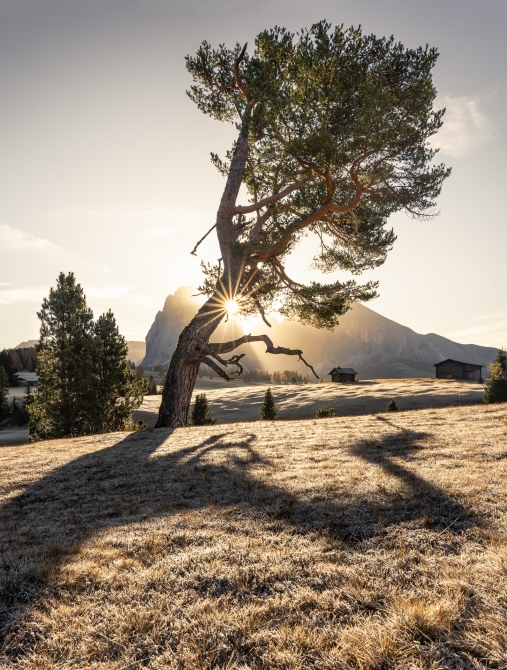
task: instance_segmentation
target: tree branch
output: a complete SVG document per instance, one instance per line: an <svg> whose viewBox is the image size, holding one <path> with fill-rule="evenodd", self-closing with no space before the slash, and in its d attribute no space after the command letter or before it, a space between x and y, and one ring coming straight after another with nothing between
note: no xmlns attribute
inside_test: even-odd
<svg viewBox="0 0 507 670"><path fill-rule="evenodd" d="M266 344L266 353L276 354L274 355L282 354L292 356L296 355L306 366L310 368L317 379L319 378L313 367L303 358L301 350L294 350L283 347L274 347L272 340L266 335L253 335L245 335L235 340L224 343L211 343L206 346L206 350L213 351L214 354L227 353L235 349L243 344L261 341Z"/></svg>
<svg viewBox="0 0 507 670"><path fill-rule="evenodd" d="M196 244L194 248L190 254L196 256L196 251L199 246L206 238L216 227L216 222L208 231Z"/></svg>
<svg viewBox="0 0 507 670"><path fill-rule="evenodd" d="M267 205L279 201L296 189L305 184L310 178L305 178L290 185L280 192L267 197L251 205L245 206L236 206L235 211L236 214L240 213L244 214L251 213L266 206Z"/></svg>

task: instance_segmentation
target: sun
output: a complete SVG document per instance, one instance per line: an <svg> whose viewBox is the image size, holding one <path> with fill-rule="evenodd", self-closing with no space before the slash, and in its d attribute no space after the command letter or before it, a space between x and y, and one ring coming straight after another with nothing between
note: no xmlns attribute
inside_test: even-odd
<svg viewBox="0 0 507 670"><path fill-rule="evenodd" d="M239 312L240 308L238 302L235 300L228 300L225 304L225 308L229 316L233 316Z"/></svg>

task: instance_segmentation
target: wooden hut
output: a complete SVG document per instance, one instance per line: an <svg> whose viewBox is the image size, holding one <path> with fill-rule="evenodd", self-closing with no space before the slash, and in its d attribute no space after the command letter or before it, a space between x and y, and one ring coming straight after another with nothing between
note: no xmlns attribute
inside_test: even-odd
<svg viewBox="0 0 507 670"><path fill-rule="evenodd" d="M475 380L480 383L482 382L482 365L476 364L468 363L451 359L447 359L434 365L436 369L436 378L443 379Z"/></svg>
<svg viewBox="0 0 507 670"><path fill-rule="evenodd" d="M331 377L333 382L357 382L357 373L353 368L346 368L334 367L329 374Z"/></svg>

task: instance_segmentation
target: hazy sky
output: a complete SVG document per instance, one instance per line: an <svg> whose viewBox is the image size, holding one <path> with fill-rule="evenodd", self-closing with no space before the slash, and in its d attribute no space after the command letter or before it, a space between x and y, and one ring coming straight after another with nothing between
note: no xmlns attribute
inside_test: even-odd
<svg viewBox="0 0 507 670"><path fill-rule="evenodd" d="M379 278L381 297L368 306L419 332L437 332L458 341L497 346L507 346L507 233L505 208L507 109L506 39L507 2L500 0L278 0L252 2L221 0L0 0L0 348L38 336L37 309L59 272L74 270L96 315L111 307L127 339L143 339L166 295L181 285L198 285L200 278L199 260L189 254L196 240L212 225L224 182L208 159L211 150L223 154L235 135L232 127L204 117L184 93L190 82L184 66L184 55L194 52L204 38L214 44L253 41L258 31L276 24L295 30L324 18L335 24L362 24L364 31L393 36L410 48L428 43L441 51L434 75L440 103L447 107L446 123L437 140L443 160L454 168L439 200L440 217L428 223L416 222L402 214L392 219L399 238L384 267L363 276ZM306 268L314 248L308 240L288 265L296 279L318 274ZM200 248L205 260L217 259L217 244L212 239Z"/></svg>

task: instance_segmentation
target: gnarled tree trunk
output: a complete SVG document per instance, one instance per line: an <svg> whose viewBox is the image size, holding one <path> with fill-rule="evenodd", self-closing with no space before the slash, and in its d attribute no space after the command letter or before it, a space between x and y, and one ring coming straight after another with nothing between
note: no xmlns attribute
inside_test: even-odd
<svg viewBox="0 0 507 670"><path fill-rule="evenodd" d="M223 266L223 274L216 287L214 295L208 299L192 320L181 333L170 363L164 388L156 427L181 427L187 425L188 411L200 363L205 362L217 371L218 366L204 355L203 351L226 312L224 296L224 289L228 294L226 300L233 300L243 269L241 262L232 252L231 245L236 241L238 234L234 227L233 220L238 193L241 185L248 154L248 141L243 131L238 140L231 163L227 181L217 214L216 226Z"/></svg>

